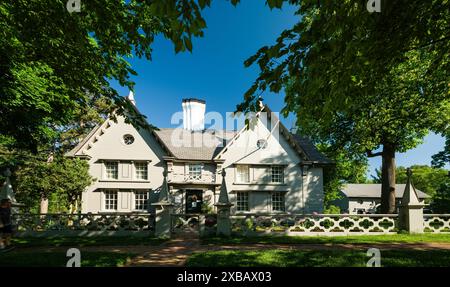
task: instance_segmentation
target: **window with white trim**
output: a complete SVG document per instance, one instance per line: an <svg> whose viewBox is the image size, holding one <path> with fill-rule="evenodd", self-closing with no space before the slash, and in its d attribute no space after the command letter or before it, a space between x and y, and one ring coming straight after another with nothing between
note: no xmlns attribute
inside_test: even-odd
<svg viewBox="0 0 450 287"><path fill-rule="evenodd" d="M283 183L284 181L284 167L282 166L271 166L271 182L274 183Z"/></svg>
<svg viewBox="0 0 450 287"><path fill-rule="evenodd" d="M118 179L118 162L106 162L104 163L105 167L105 177L108 179Z"/></svg>
<svg viewBox="0 0 450 287"><path fill-rule="evenodd" d="M107 190L105 191L104 192L104 209L107 210L115 211L117 210L118 196L118 195L117 191Z"/></svg>
<svg viewBox="0 0 450 287"><path fill-rule="evenodd" d="M273 192L272 195L272 211L276 211L283 212L285 211L285 194L282 192Z"/></svg>
<svg viewBox="0 0 450 287"><path fill-rule="evenodd" d="M134 210L145 211L149 210L148 209L149 194L148 191L135 191L134 196Z"/></svg>
<svg viewBox="0 0 450 287"><path fill-rule="evenodd" d="M249 183L250 181L250 177L249 166L247 165L237 165L236 168L236 181L239 183Z"/></svg>
<svg viewBox="0 0 450 287"><path fill-rule="evenodd" d="M249 211L249 193L247 192L237 192L236 197L236 209L238 212L241 211Z"/></svg>
<svg viewBox="0 0 450 287"><path fill-rule="evenodd" d="M148 178L148 164L145 162L136 162L134 163L135 169L135 178L138 180L147 180Z"/></svg>
<svg viewBox="0 0 450 287"><path fill-rule="evenodd" d="M200 179L201 177L203 166L202 164L189 164L188 167L188 174L191 179Z"/></svg>

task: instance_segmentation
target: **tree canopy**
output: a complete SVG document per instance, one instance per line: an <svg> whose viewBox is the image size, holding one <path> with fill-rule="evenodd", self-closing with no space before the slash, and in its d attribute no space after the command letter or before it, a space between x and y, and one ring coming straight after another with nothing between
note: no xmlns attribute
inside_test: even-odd
<svg viewBox="0 0 450 287"><path fill-rule="evenodd" d="M450 164L450 135L447 135L445 145L443 150L432 156L432 165L436 167L443 167L447 164Z"/></svg>
<svg viewBox="0 0 450 287"><path fill-rule="evenodd" d="M36 151L39 144L55 139L57 127L70 123L80 110L103 97L113 102L119 114L127 109L133 111L128 104L110 85L110 81L116 81L121 85L133 89L134 84L129 77L136 74L126 59L135 56L151 60L153 40L159 35L173 42L176 52L192 50L192 37L202 36L206 25L200 11L210 4L210 0L196 1L172 0L144 0L116 1L98 0L82 1L80 13L69 13L66 9L67 0L16 0L0 2L0 128L2 135L12 138L15 146ZM130 122L145 125L144 121L136 114L131 114Z"/></svg>
<svg viewBox="0 0 450 287"><path fill-rule="evenodd" d="M368 168L368 161L366 157L355 153L350 153L347 151L336 146L332 146L324 144L319 144L317 147L319 151L326 155L327 157L335 162L335 166L324 168L324 207L325 213L331 213L335 214L340 212L337 207L332 204L337 200L340 199L342 186L347 183L366 183L367 179L366 175Z"/></svg>
<svg viewBox="0 0 450 287"><path fill-rule="evenodd" d="M448 177L448 171L444 169L439 168L435 168L425 165L411 165L412 175L412 180L415 187L433 197L444 182L446 182ZM396 167L396 183L401 184L407 184L407 168L402 166ZM381 183L381 171L378 169L376 169L376 176L373 177L373 181L376 183Z"/></svg>
<svg viewBox="0 0 450 287"><path fill-rule="evenodd" d="M446 214L450 213L450 176L448 177L447 177L445 181L441 183L441 184L437 190L436 194L433 196L433 200L430 205L433 212L434 213Z"/></svg>
<svg viewBox="0 0 450 287"><path fill-rule="evenodd" d="M15 172L15 181L17 200L26 204L26 207L34 211L39 210L38 206L42 198L50 199L49 211L72 211L77 209L77 205L79 205L82 193L94 180L89 174L89 166L87 161L76 158L57 157L54 161L49 162L36 158L30 158L23 163Z"/></svg>
<svg viewBox="0 0 450 287"><path fill-rule="evenodd" d="M282 32L274 45L263 47L245 62L246 67L256 63L260 69L260 75L244 96L244 102L236 107L238 111L256 110L261 93L266 90L274 92L286 91L284 114L294 112L297 116L297 124L301 133L311 136L315 141L343 147L351 153L364 154L368 156L382 156L382 213L395 212L395 153L405 151L418 145L430 130L443 134L448 128L450 120L449 76L450 24L450 11L446 2L436 0L426 1L415 0L381 1L381 13L369 13L366 8L366 1L321 1L305 0L288 2L298 5L299 22L293 27Z"/></svg>

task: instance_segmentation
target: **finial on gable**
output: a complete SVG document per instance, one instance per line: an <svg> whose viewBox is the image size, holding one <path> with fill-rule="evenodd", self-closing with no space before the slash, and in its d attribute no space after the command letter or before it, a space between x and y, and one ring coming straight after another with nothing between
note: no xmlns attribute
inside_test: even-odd
<svg viewBox="0 0 450 287"><path fill-rule="evenodd" d="M133 91L130 90L128 95L127 98L133 105L136 105L136 102L134 98L134 94Z"/></svg>

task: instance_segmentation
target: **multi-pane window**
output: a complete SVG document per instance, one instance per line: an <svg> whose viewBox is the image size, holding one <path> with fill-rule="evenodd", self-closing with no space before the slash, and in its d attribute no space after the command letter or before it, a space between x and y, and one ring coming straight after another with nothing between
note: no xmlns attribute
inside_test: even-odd
<svg viewBox="0 0 450 287"><path fill-rule="evenodd" d="M280 192L275 192L273 193L272 194L272 211L280 211L284 212L285 210L285 206L284 193Z"/></svg>
<svg viewBox="0 0 450 287"><path fill-rule="evenodd" d="M274 183L283 183L284 181L284 167L282 166L271 166L271 182Z"/></svg>
<svg viewBox="0 0 450 287"><path fill-rule="evenodd" d="M136 191L135 194L134 206L134 210L145 211L149 210L148 209L149 193L146 191Z"/></svg>
<svg viewBox="0 0 450 287"><path fill-rule="evenodd" d="M249 193L247 192L237 192L236 197L237 195L236 205L237 211L249 211Z"/></svg>
<svg viewBox="0 0 450 287"><path fill-rule="evenodd" d="M105 162L105 174L107 179L118 179L118 162Z"/></svg>
<svg viewBox="0 0 450 287"><path fill-rule="evenodd" d="M236 179L238 183L246 183L250 182L250 178L249 167L248 165L237 165L236 168Z"/></svg>
<svg viewBox="0 0 450 287"><path fill-rule="evenodd" d="M141 180L147 180L148 178L148 164L145 162L136 162L135 165L135 175L136 179Z"/></svg>
<svg viewBox="0 0 450 287"><path fill-rule="evenodd" d="M104 191L104 209L107 210L117 210L118 195L116 191Z"/></svg>
<svg viewBox="0 0 450 287"><path fill-rule="evenodd" d="M190 178L193 179L199 179L201 178L202 170L202 165L200 164L189 164L188 167L188 173Z"/></svg>

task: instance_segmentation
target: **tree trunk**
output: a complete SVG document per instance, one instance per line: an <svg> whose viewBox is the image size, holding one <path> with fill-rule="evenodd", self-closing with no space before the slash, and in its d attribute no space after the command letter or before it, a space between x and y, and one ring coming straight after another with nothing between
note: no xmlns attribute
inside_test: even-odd
<svg viewBox="0 0 450 287"><path fill-rule="evenodd" d="M47 214L48 212L48 207L49 201L48 203L48 198L43 195L45 193L42 193L41 196L40 209L40 213L43 214ZM47 158L47 164L50 164L52 161L53 163L53 152L50 152L50 153Z"/></svg>
<svg viewBox="0 0 450 287"><path fill-rule="evenodd" d="M43 198L41 198L40 207L40 213L43 214L47 214L48 212L48 198L41 197Z"/></svg>
<svg viewBox="0 0 450 287"><path fill-rule="evenodd" d="M386 214L391 214L396 212L395 191L395 181L396 183L395 174L396 165L395 162L395 149L393 145L389 144L383 144L382 162L382 166L381 175L382 183L381 190L382 188L381 197L381 213Z"/></svg>

